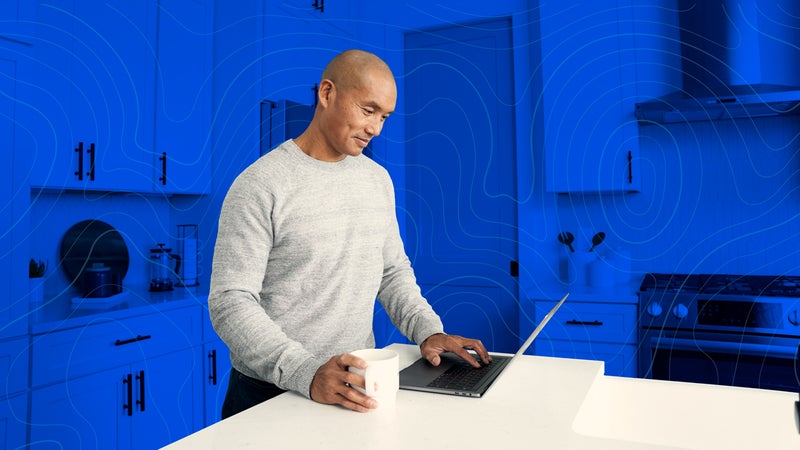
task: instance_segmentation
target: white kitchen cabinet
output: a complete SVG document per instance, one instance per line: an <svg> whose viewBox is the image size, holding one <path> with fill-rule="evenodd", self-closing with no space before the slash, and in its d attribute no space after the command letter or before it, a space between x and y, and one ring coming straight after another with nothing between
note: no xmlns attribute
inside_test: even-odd
<svg viewBox="0 0 800 450"><path fill-rule="evenodd" d="M31 444L56 442L63 448L156 449L187 435L200 428L193 418L193 411L200 408L196 378L193 374L197 364L194 353L189 349L82 377L71 378L64 382L32 391Z"/></svg>
<svg viewBox="0 0 800 450"><path fill-rule="evenodd" d="M153 159L151 150L153 139L152 113L153 109L154 58L152 45L155 34L155 7L153 2L132 2L120 0L39 0L36 13L37 28L34 41L35 67L33 104L36 111L27 127L37 135L31 182L33 186L62 189L145 191L152 189Z"/></svg>
<svg viewBox="0 0 800 450"><path fill-rule="evenodd" d="M208 426L221 420L221 412L223 403L227 390L231 369L230 355L228 348L221 339L217 338L204 343L201 349L205 362L203 375L204 391L204 426Z"/></svg>
<svg viewBox="0 0 800 450"><path fill-rule="evenodd" d="M640 190L640 176L638 168L638 130L634 112L636 90L632 6L629 0L618 0L610 2L576 1L570 2L543 2L539 7L541 34L541 69L543 92L534 108L543 110L545 185L547 192L569 193L632 192Z"/></svg>
<svg viewBox="0 0 800 450"><path fill-rule="evenodd" d="M22 448L26 438L28 393L27 388L29 355L27 336L0 342L0 388L0 450Z"/></svg>
<svg viewBox="0 0 800 450"><path fill-rule="evenodd" d="M32 186L45 188L175 194L204 194L210 192L210 141L212 69L213 0L148 0L143 2L92 0L40 0L37 6L37 25L34 46L36 71L32 102L36 110L27 126L31 130L38 130L31 174Z"/></svg>
<svg viewBox="0 0 800 450"><path fill-rule="evenodd" d="M19 81L20 74L24 69L19 62L24 59L24 54L29 50L27 46L0 40L0 134L8 147L0 151L0 231L0 298L0 339L22 335L27 332L28 322L28 262L30 258L24 238L27 234L27 218L22 214L28 207L29 195L24 183L24 173L18 169L22 162L12 149L26 140L26 130L20 126L20 118L24 111L24 101L20 103L19 91L22 85Z"/></svg>
<svg viewBox="0 0 800 450"><path fill-rule="evenodd" d="M265 3L263 55L262 63L262 97L275 100L284 99L307 105L315 104L316 95L315 86L319 83L323 69L332 58L342 51L361 46L354 36L358 22L350 18L350 3L343 1L325 1L324 12L314 8L312 1L295 0L284 2L270 0Z"/></svg>
<svg viewBox="0 0 800 450"><path fill-rule="evenodd" d="M203 345L200 350L205 361L203 372L205 421L203 426L208 426L221 420L221 409L227 390L231 368L229 349L214 331L209 318L207 309L203 308Z"/></svg>
<svg viewBox="0 0 800 450"><path fill-rule="evenodd" d="M49 332L33 336L32 355L32 378L30 436L32 445L53 441L64 448L95 448L142 449L157 448L191 433L202 427L202 409L201 362L195 349L201 338L199 308L190 307L109 321L98 318L97 322L76 328Z"/></svg>
<svg viewBox="0 0 800 450"><path fill-rule="evenodd" d="M159 193L206 194L210 192L211 168L211 130L213 70L213 2L209 0L160 0L158 10L158 60L156 65L155 134L155 188Z"/></svg>
<svg viewBox="0 0 800 450"><path fill-rule="evenodd" d="M635 377L637 369L636 353L638 338L638 329L636 324L637 306L633 303L582 301L579 295L571 295L547 325L535 341L534 348L537 355L605 361L605 373L609 375ZM533 301L535 323L539 323L555 304L552 300L538 300ZM531 323L530 330L520 329L521 335L527 336L533 328Z"/></svg>
<svg viewBox="0 0 800 450"><path fill-rule="evenodd" d="M0 398L0 450L10 450L24 448L26 441L27 401L27 396L22 394L6 398Z"/></svg>

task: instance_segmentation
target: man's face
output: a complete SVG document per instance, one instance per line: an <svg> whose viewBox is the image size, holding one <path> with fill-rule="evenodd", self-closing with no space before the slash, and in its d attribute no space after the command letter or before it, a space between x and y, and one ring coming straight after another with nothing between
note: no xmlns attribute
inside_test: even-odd
<svg viewBox="0 0 800 450"><path fill-rule="evenodd" d="M364 76L363 83L359 86L346 89L340 89L334 85L333 92L325 112L325 118L322 124L326 142L330 152L329 157L333 160L338 160L347 155L358 156L369 143L372 138L379 135L386 119L395 109L397 92L395 83L390 74L377 70L370 70Z"/></svg>

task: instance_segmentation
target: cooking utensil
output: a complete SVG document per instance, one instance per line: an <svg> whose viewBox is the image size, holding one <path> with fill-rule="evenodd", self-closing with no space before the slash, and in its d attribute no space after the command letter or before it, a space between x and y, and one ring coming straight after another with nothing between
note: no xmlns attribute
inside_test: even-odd
<svg viewBox="0 0 800 450"><path fill-rule="evenodd" d="M589 248L589 252L592 252L596 246L603 242L606 236L605 232L600 231L602 232L597 232L592 238L592 245L590 249Z"/></svg>
<svg viewBox="0 0 800 450"><path fill-rule="evenodd" d="M102 221L91 219L79 222L69 228L62 238L60 246L61 265L70 283L78 288L85 297L87 295L84 273L96 263L109 268L111 281L113 286L112 293L122 292L122 282L128 270L129 264L129 254L125 241L122 236L114 227Z"/></svg>
<svg viewBox="0 0 800 450"><path fill-rule="evenodd" d="M563 232L558 234L558 241L563 244L568 246L571 252L574 252L574 247L573 249L572 243L574 240L574 235L570 232Z"/></svg>
<svg viewBox="0 0 800 450"><path fill-rule="evenodd" d="M84 297L89 298L104 298L109 297L119 292L116 284L113 279L113 275L110 268L101 263L93 263L91 267L85 268L82 275Z"/></svg>

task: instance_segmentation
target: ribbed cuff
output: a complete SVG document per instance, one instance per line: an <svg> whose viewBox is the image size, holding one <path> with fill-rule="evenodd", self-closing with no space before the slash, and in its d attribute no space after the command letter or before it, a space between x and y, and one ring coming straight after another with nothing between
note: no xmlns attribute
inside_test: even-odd
<svg viewBox="0 0 800 450"><path fill-rule="evenodd" d="M328 361L328 359L312 357L302 363L294 373L290 376L286 387L303 395L310 399L310 386L316 373L319 368Z"/></svg>

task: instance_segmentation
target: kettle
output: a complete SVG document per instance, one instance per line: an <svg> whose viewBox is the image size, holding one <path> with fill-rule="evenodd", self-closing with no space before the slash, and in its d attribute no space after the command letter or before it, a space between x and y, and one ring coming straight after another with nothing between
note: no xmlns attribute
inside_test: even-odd
<svg viewBox="0 0 800 450"><path fill-rule="evenodd" d="M157 248L150 249L150 285L149 290L153 292L160 292L173 290L173 279L180 269L181 259L179 255L171 253L172 248L165 248L165 244L159 243Z"/></svg>

